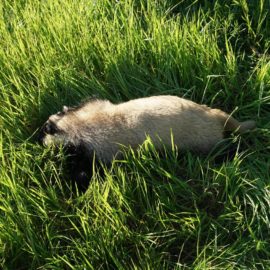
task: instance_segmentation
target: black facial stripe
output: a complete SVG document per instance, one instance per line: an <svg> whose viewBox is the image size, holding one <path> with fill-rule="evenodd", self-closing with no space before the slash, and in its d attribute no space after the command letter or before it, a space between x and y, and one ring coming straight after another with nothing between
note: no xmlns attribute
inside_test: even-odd
<svg viewBox="0 0 270 270"><path fill-rule="evenodd" d="M49 121L45 124L44 128L44 132L47 134L53 135L54 134L58 132L59 130L56 125L56 124L50 121Z"/></svg>

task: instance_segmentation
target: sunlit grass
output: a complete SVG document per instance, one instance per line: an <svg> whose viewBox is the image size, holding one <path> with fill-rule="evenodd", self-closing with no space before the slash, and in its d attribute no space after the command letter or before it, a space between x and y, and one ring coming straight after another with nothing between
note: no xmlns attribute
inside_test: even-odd
<svg viewBox="0 0 270 270"><path fill-rule="evenodd" d="M198 1L93 1L82 0L13 1L5 0L0 3L0 262L2 269L237 269L270 269L270 217L269 213L270 201L269 167L270 143L269 121L270 111L270 69L269 54L270 36L269 3L263 0L255 1ZM207 157L176 150L173 144L161 153L157 151L149 138L136 152L127 148L123 160L117 160L103 172L95 172L85 193L75 190L65 170L65 155L36 144L35 133L48 116L64 105L75 105L91 95L116 102L158 94L178 95L231 112L241 120L254 119L259 124L257 129L241 137L233 136L222 143Z"/></svg>

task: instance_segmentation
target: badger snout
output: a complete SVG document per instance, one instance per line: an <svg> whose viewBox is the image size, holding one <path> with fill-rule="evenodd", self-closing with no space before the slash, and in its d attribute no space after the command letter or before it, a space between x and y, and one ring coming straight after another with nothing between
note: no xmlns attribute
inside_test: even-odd
<svg viewBox="0 0 270 270"><path fill-rule="evenodd" d="M37 140L39 144L45 146L47 145L46 140L47 142L47 137L49 134L49 125L48 121L43 124L43 125L40 129L38 133Z"/></svg>
<svg viewBox="0 0 270 270"><path fill-rule="evenodd" d="M39 132L38 137L37 139L40 144L44 146L48 146L52 144L54 144L59 141L61 141L58 135L59 131L59 130L54 123L49 120L44 123Z"/></svg>
<svg viewBox="0 0 270 270"><path fill-rule="evenodd" d="M45 132L41 130L38 135L37 140L38 143L43 146L49 146L53 142L52 138L49 138L52 136L45 133Z"/></svg>

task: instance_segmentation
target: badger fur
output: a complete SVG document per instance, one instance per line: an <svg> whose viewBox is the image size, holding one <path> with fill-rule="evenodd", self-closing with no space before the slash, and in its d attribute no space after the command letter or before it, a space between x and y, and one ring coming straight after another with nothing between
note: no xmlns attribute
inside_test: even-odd
<svg viewBox="0 0 270 270"><path fill-rule="evenodd" d="M162 144L171 145L171 133L173 133L174 142L178 149L190 150L202 153L208 153L218 142L222 140L226 131L243 133L244 131L255 128L255 122L251 120L243 122L238 121L230 115L218 109L213 109L176 96L162 95L164 96L155 96L137 99L118 104L113 104L107 100L91 100L82 104L77 107L71 108L64 106L62 111L50 116L43 126L40 139L45 146L62 144L62 145L81 149L86 156L91 156L95 153L96 158L105 163L111 162L113 158L121 154L121 145L130 146L134 148L143 143L147 135L151 138L156 148L160 148Z"/></svg>

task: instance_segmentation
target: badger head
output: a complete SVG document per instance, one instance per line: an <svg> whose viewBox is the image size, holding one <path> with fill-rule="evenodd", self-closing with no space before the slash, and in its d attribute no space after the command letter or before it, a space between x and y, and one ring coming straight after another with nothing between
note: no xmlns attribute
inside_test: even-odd
<svg viewBox="0 0 270 270"><path fill-rule="evenodd" d="M59 145L68 146L72 145L76 146L77 143L76 138L77 133L76 128L71 124L75 121L75 116L72 112L67 106L64 106L62 111L55 114L51 115L41 128L38 139L40 143L46 146L54 145L59 146Z"/></svg>

